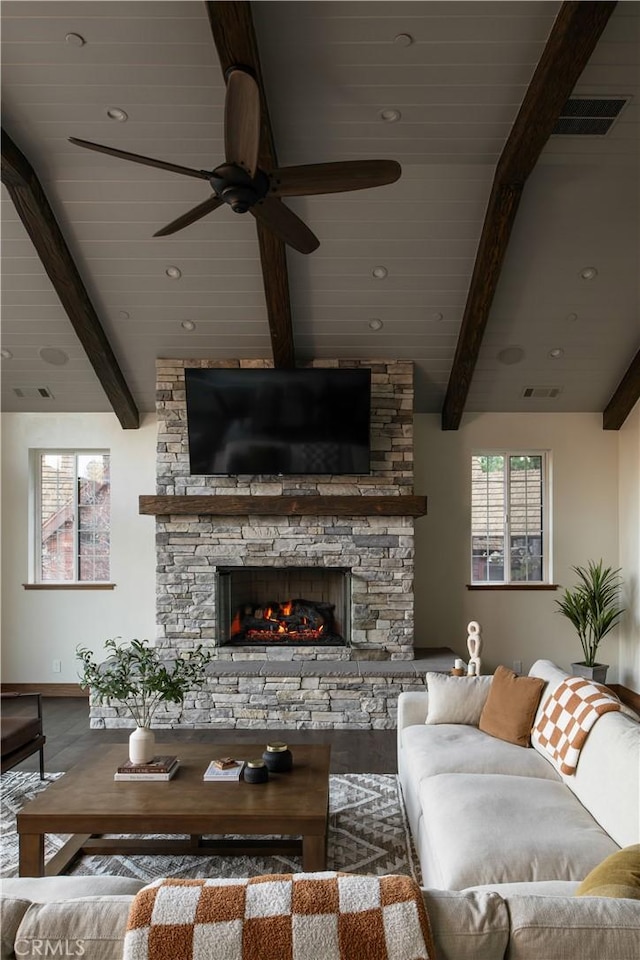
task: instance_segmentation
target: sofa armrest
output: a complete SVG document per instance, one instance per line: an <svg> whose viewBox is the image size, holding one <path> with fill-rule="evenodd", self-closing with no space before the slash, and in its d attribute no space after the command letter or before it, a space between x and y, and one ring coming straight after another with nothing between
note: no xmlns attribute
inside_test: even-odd
<svg viewBox="0 0 640 960"><path fill-rule="evenodd" d="M411 691L399 693L398 701L397 726L399 731L410 725L424 724L427 716L428 706L428 693L425 691Z"/></svg>

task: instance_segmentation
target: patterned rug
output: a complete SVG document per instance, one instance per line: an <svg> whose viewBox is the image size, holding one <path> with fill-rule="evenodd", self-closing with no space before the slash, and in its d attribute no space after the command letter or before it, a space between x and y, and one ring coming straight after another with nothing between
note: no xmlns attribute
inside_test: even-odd
<svg viewBox="0 0 640 960"><path fill-rule="evenodd" d="M328 848L328 869L349 872L363 872L377 875L391 873L410 875L420 883L420 868L410 835L398 780L395 775L353 774L330 776L330 814ZM82 857L70 866L66 872L76 875L120 875L148 881L163 876L197 878L210 876L221 877L242 877L281 872L302 872L301 857L271 856L256 857L111 855ZM21 807L62 774L49 774L42 783L37 773L10 772L1 776L1 840L0 877L17 876L18 850L15 817ZM46 860L58 850L66 838L52 835L46 838Z"/></svg>

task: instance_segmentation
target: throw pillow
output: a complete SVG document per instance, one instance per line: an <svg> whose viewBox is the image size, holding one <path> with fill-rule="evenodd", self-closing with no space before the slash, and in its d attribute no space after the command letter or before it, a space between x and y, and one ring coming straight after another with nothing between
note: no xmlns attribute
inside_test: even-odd
<svg viewBox="0 0 640 960"><path fill-rule="evenodd" d="M425 723L430 724L468 724L477 726L493 679L493 676L463 677L455 677L440 673L428 672L426 676L428 692L428 713Z"/></svg>
<svg viewBox="0 0 640 960"><path fill-rule="evenodd" d="M640 843L623 849L609 856L590 872L577 889L575 896L584 897L607 897L640 900Z"/></svg>
<svg viewBox="0 0 640 960"><path fill-rule="evenodd" d="M544 679L533 677L520 677L505 666L499 666L495 671L487 700L481 714L478 726L480 730L499 739L524 747L530 747L530 736L536 712L545 684Z"/></svg>

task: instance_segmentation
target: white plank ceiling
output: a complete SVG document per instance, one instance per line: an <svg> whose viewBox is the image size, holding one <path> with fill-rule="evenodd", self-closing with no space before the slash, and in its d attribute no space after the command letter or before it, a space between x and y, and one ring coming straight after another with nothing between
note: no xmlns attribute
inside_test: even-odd
<svg viewBox="0 0 640 960"><path fill-rule="evenodd" d="M348 194L286 200L319 237L322 246L308 257L288 249L296 357L415 359L418 411L440 411L447 384L494 169L558 11L558 2L362 2L262 2L252 5L278 159L281 165L378 157L399 160L404 172L395 185ZM254 219L223 208L171 237L152 239L153 232L210 195L207 183L82 150L67 141L71 135L199 169L211 169L223 160L224 85L203 2L8 1L2 5L3 125L32 163L46 191L138 406L153 410L155 357L271 357ZM527 184L469 396L467 411L602 411L640 343L638 204L638 123L640 3L619 3L574 94L578 96L623 96L631 99L606 137L553 137ZM107 411L108 402L3 187L2 202L2 347L13 355L2 361L2 405L6 411ZM556 400L524 400L525 386L555 386L562 390ZM55 367L39 357L43 346L64 350L69 362ZM49 386L54 399L18 398L14 389ZM496 355L512 345L523 351L521 362L505 366ZM112 107L127 111L126 123L107 118ZM380 112L400 110L397 123L382 122ZM64 41L69 32L84 37L83 47ZM181 268L179 281L165 276L169 264ZM387 267L386 280L371 276L376 264ZM585 266L598 269L594 281L581 279ZM414 38L407 47L394 39L401 33ZM384 323L377 333L368 324L374 317ZM184 331L181 321L193 320L195 331Z"/></svg>

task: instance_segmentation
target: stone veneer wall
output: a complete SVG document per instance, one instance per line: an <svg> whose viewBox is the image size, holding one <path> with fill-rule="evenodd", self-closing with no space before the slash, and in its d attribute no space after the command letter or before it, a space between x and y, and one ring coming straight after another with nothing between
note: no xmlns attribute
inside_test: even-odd
<svg viewBox="0 0 640 960"><path fill-rule="evenodd" d="M175 653L199 642L214 646L219 660L265 659L265 647L247 648L217 646L214 577L217 566L243 565L352 567L352 627L350 648L309 647L268 649L266 655L274 659L413 659L413 584L414 522L411 517L219 517L207 515L157 517L157 602L158 644ZM371 475L318 477L190 476L189 469L184 367L270 367L267 361L157 360L157 408L158 416L157 493L161 495L390 495L413 494L413 368L410 362L319 361L309 365L323 367L369 367L372 371L371 436Z"/></svg>

